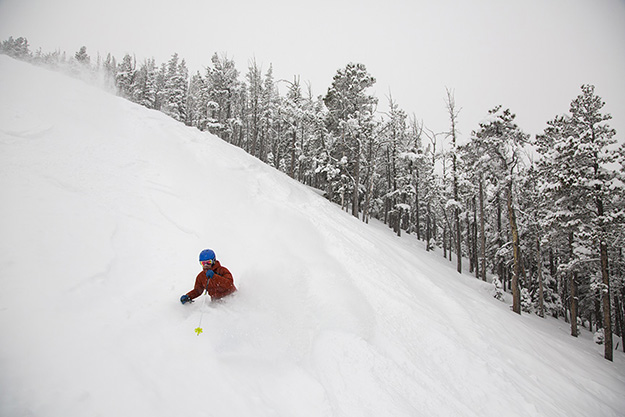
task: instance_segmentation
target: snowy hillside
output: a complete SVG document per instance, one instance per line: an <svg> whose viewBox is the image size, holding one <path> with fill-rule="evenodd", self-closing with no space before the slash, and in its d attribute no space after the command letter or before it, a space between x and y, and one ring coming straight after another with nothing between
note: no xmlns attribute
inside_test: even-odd
<svg viewBox="0 0 625 417"><path fill-rule="evenodd" d="M565 323L528 315L519 317L491 296L491 286L457 272L437 254L426 253L412 235L400 239L381 224L367 226L303 186L217 138L62 75L0 56L0 335L0 416L235 416L621 416L625 414L625 360L622 351L615 352L615 363L606 362L588 334L573 340ZM180 305L179 297L191 289L199 269L198 253L209 246L232 272L240 291L224 303L212 305L202 297L190 305Z"/></svg>

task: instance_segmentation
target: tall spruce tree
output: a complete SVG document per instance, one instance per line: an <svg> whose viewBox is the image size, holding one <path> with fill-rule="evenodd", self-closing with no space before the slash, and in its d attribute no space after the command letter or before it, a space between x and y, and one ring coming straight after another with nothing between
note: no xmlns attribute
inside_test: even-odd
<svg viewBox="0 0 625 417"><path fill-rule="evenodd" d="M203 131L206 130L207 120L207 109L208 93L205 78L198 72L190 78L187 102L187 118L190 125L194 126Z"/></svg>
<svg viewBox="0 0 625 417"><path fill-rule="evenodd" d="M209 130L228 142L232 142L233 136L233 126L235 117L236 101L243 86L238 79L239 72L236 68L234 60L230 59L225 55L220 56L216 52L212 58L212 68L208 68L206 77L208 89Z"/></svg>
<svg viewBox="0 0 625 417"><path fill-rule="evenodd" d="M484 144L476 135L472 135L470 142L458 147L458 152L465 182L472 184L471 192L476 201L476 208L479 214L479 246L476 269L477 269L479 278L486 282L486 254L487 248L486 225L486 213L485 208L487 197L487 181L490 166L487 162L488 158L484 158Z"/></svg>
<svg viewBox="0 0 625 417"><path fill-rule="evenodd" d="M358 217L359 211L361 163L364 136L370 132L372 120L377 102L377 98L367 94L366 90L375 84L375 78L369 74L363 64L350 63L343 69L339 69L333 79L332 84L323 100L328 108L328 130L336 136L340 144L335 150L339 153L336 159L341 160L345 158L344 173L350 182L351 191L352 215Z"/></svg>
<svg viewBox="0 0 625 417"><path fill-rule="evenodd" d="M265 145L261 147L261 159L268 162L278 169L281 165L282 158L285 152L284 145L281 115L281 107L282 101L277 88L273 73L273 67L271 64L264 76L261 100L262 115L261 124L261 142Z"/></svg>
<svg viewBox="0 0 625 417"><path fill-rule="evenodd" d="M136 69L136 63L134 58L128 54L126 54L117 69L116 76L116 84L119 94L123 97L130 99L132 96L132 87L134 80Z"/></svg>
<svg viewBox="0 0 625 417"><path fill-rule="evenodd" d="M480 124L480 129L475 136L480 148L484 150L484 156L487 160L490 170L489 175L497 189L497 195L503 195L507 211L509 228L512 242L513 270L512 283L513 311L520 314L521 310L520 276L522 267L521 262L521 247L517 217L516 199L518 176L522 162L523 146L528 142L528 135L522 132L514 122L515 116L509 109L504 110L499 106L489 111L489 117Z"/></svg>
<svg viewBox="0 0 625 417"><path fill-rule="evenodd" d="M188 85L188 72L184 58L179 63L179 58L176 52L168 62L163 95L164 99L161 110L176 120L186 122L186 105Z"/></svg>
<svg viewBox="0 0 625 417"><path fill-rule="evenodd" d="M388 119L381 121L381 142L383 161L382 165L384 172L386 191L384 198L384 219L397 234L401 236L402 220L409 213L411 207L409 203L414 192L409 172L410 160L404 159L409 156L404 153L407 140L408 127L406 114L390 95L389 102Z"/></svg>
<svg viewBox="0 0 625 417"><path fill-rule="evenodd" d="M263 110L262 105L263 87L262 70L258 65L255 59L250 62L248 67L248 71L246 75L248 92L247 96L248 102L247 107L248 111L246 124L248 125L248 131L250 138L248 139L249 153L255 157L257 154L257 148L262 160L263 148L261 128L261 122Z"/></svg>
<svg viewBox="0 0 625 417"><path fill-rule="evenodd" d="M29 50L29 44L27 39L23 37L19 37L15 39L11 36L7 40L0 42L0 52L4 53L10 56L15 58L24 60L29 58L31 54Z"/></svg>
<svg viewBox="0 0 625 417"><path fill-rule="evenodd" d="M547 217L552 229L561 228L567 229L570 258L568 263L564 265L571 279L572 334L575 334L577 284L587 285L587 281L600 289L605 339L605 358L612 361L612 337L610 283L608 264L608 247L612 232L618 229L618 207L613 203L616 172L612 165L619 159L618 151L613 147L615 131L606 122L611 119L611 115L600 113L605 103L595 94L593 85L583 85L581 94L571 102L570 115L556 117L538 140L538 151L543 155L542 164L553 205Z"/></svg>
<svg viewBox="0 0 625 417"><path fill-rule="evenodd" d="M79 51L75 53L75 58L78 63L82 65L87 66L90 64L90 57L87 53L87 49L86 46L82 46Z"/></svg>
<svg viewBox="0 0 625 417"><path fill-rule="evenodd" d="M131 100L148 108L153 108L156 100L156 67L155 60L152 58L145 61L136 72L131 89Z"/></svg>
<svg viewBox="0 0 625 417"><path fill-rule="evenodd" d="M457 261L457 272L462 274L462 234L460 225L459 214L462 207L459 197L459 173L457 155L457 121L460 110L456 107L454 94L452 90L446 89L447 96L446 103L448 112L450 119L450 129L447 134L453 143L450 151L452 160L452 196L447 205L453 208L453 224L455 232L455 238Z"/></svg>

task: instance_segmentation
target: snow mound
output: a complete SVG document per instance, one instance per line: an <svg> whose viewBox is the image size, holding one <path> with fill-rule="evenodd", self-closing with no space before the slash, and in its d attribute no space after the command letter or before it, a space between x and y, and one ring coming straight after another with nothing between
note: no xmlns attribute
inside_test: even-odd
<svg viewBox="0 0 625 417"><path fill-rule="evenodd" d="M602 359L601 349L588 338L571 339L563 322L516 315L490 295L491 286L454 271L439 255L423 252L422 243L409 236L399 239L381 224L365 225L308 189L213 136L182 125L166 117L72 79L0 55L0 231L0 416L71 416L364 416L481 416L620 416L625 412L625 361L619 351L613 364ZM215 250L222 264L231 270L240 291L225 302L209 304L203 296L191 305L180 305L179 296L191 289L198 270L197 254L207 246Z"/></svg>

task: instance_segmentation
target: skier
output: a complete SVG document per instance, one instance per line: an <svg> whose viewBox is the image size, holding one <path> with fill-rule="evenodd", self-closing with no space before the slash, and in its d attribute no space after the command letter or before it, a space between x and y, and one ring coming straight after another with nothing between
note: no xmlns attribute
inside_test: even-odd
<svg viewBox="0 0 625 417"><path fill-rule="evenodd" d="M213 301L220 299L235 292L236 288L234 284L233 277L229 270L221 265L216 259L215 252L210 249L205 249L200 253L199 258L200 264L202 265L203 271L198 274L196 278L194 289L190 291L186 294L181 296L180 300L182 304L189 302L198 297L206 290Z"/></svg>

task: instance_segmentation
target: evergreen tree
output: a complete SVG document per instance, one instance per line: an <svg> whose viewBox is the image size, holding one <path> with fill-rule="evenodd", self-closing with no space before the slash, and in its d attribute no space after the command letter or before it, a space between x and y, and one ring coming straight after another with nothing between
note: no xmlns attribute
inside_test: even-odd
<svg viewBox="0 0 625 417"><path fill-rule="evenodd" d="M188 124L197 128L203 131L207 129L207 113L208 91L206 81L198 71L196 74L192 76L190 81L186 106L187 108L187 118Z"/></svg>
<svg viewBox="0 0 625 417"><path fill-rule="evenodd" d="M329 134L326 127L327 110L321 96L316 99L312 99L312 93L309 92L309 98L311 106L310 118L311 130L311 136L308 144L310 151L310 170L309 175L311 179L311 185L318 189L330 190L331 175L329 173L332 169L330 154L329 139ZM332 197L327 196L330 200Z"/></svg>
<svg viewBox="0 0 625 417"><path fill-rule="evenodd" d="M288 163L287 174L293 178L302 179L302 172L301 165L305 157L304 153L306 146L305 144L308 138L308 125L310 118L308 114L310 107L310 103L307 97L302 93L299 77L295 76L293 82L288 82L288 87L286 95L284 98L281 114L284 122Z"/></svg>
<svg viewBox="0 0 625 417"><path fill-rule="evenodd" d="M437 151L438 139L439 134L429 129L425 129L424 134L428 140L425 152L429 161L426 165L427 169L425 177L425 193L424 195L426 223L425 229L426 245L426 250L432 250L439 239L438 227L439 221L438 219L442 217L439 209L442 192L440 176L436 174L436 169L438 162L441 158L441 153ZM444 252L446 247L443 238L442 245Z"/></svg>
<svg viewBox="0 0 625 417"><path fill-rule="evenodd" d="M0 52L15 58L24 60L29 58L31 54L29 50L29 46L27 38L21 37L14 39L13 37L9 37L8 40L3 41L0 45Z"/></svg>
<svg viewBox="0 0 625 417"><path fill-rule="evenodd" d="M212 58L212 68L208 68L206 78L208 89L208 111L209 121L208 126L210 131L217 134L225 140L232 143L233 133L233 126L235 117L234 110L236 106L236 100L240 95L240 90L242 86L238 79L239 72L236 70L234 61L226 56L220 56L215 53Z"/></svg>
<svg viewBox="0 0 625 417"><path fill-rule="evenodd" d="M447 135L451 140L452 146L450 153L452 161L451 199L449 199L445 205L452 208L453 225L455 233L457 264L457 272L462 274L462 234L460 224L460 213L462 206L459 197L459 175L457 155L457 123L459 111L456 106L453 92L447 89L447 96L446 103L450 119L450 129Z"/></svg>
<svg viewBox="0 0 625 417"><path fill-rule="evenodd" d="M146 60L136 72L132 82L130 99L136 103L137 103L148 108L154 108L156 97L156 66L154 58Z"/></svg>
<svg viewBox="0 0 625 417"><path fill-rule="evenodd" d="M116 78L116 83L119 94L124 97L130 99L132 96L132 86L134 81L135 73L135 60L128 54L126 54L117 69Z"/></svg>
<svg viewBox="0 0 625 417"><path fill-rule="evenodd" d="M273 75L273 66L270 65L269 69L265 74L263 81L263 87L261 97L261 106L260 141L265 145L261 147L261 160L265 160L271 165L280 170L281 162L285 148L282 131L281 108L281 99Z"/></svg>
<svg viewBox="0 0 625 417"><path fill-rule="evenodd" d="M165 78L164 91L163 93L164 99L161 110L166 114L179 121L186 121L186 104L188 85L188 72L184 58L180 63L177 52L171 58L167 64L167 72Z"/></svg>
<svg viewBox="0 0 625 417"><path fill-rule="evenodd" d="M487 258L486 253L487 249L486 224L486 212L485 208L487 197L487 182L489 167L484 157L483 159L484 151L481 142L474 134L468 143L458 147L458 153L462 174L461 180L465 183L468 189L467 193L469 198L475 201L474 208L479 219L479 233L475 233L475 262L476 276L486 281L486 266Z"/></svg>
<svg viewBox="0 0 625 417"><path fill-rule="evenodd" d="M254 59L248 67L248 72L246 76L248 88L248 106L247 104L248 114L247 121L249 136L249 153L255 157L257 154L257 148L262 161L262 155L265 154L263 147L265 145L262 139L261 122L263 111L263 104L262 100L263 94L263 86L262 71Z"/></svg>
<svg viewBox="0 0 625 417"><path fill-rule="evenodd" d="M570 116L556 117L538 140L538 150L543 156L542 167L553 202L553 207L547 215L547 219L553 231L563 227L568 232L569 262L562 266L571 276L571 301L576 299L578 283L585 287L589 284L599 287L603 309L603 325L605 329L605 358L612 361L612 340L610 282L608 264L608 244L613 238L614 231L619 230L622 209L614 204L614 180L618 172L611 167L620 157L613 147L615 131L605 124L612 116L600 113L604 103L595 93L593 85L583 85L581 94L571 102ZM572 334L575 334L576 306L574 300L571 305Z"/></svg>
<svg viewBox="0 0 625 417"><path fill-rule="evenodd" d="M359 213L361 162L363 147L363 140L371 131L371 124L377 101L376 97L366 94L365 90L375 83L375 78L369 74L363 64L350 63L343 69L339 69L334 77L333 82L326 95L324 101L328 109L328 130L336 136L340 145L334 149L339 153L337 160L345 159L343 164L345 177L352 192L352 215L357 217Z"/></svg>
<svg viewBox="0 0 625 417"><path fill-rule="evenodd" d="M166 100L167 96L166 84L167 80L167 73L168 71L166 63L162 63L160 67L156 72L155 85L155 100L154 109L161 111Z"/></svg>
<svg viewBox="0 0 625 417"><path fill-rule="evenodd" d="M87 55L87 50L86 46L82 46L79 51L75 53L75 58L78 63L82 65L87 66L90 64L90 58L88 54Z"/></svg>
<svg viewBox="0 0 625 417"><path fill-rule="evenodd" d="M389 105L388 120L383 120L381 124L381 134L383 158L382 164L386 181L386 193L384 197L385 208L384 219L399 236L401 234L402 222L405 216L409 215L414 195L414 190L409 170L412 155L408 155L404 152L406 148L408 134L407 115L397 104L392 97L389 97Z"/></svg>
<svg viewBox="0 0 625 417"><path fill-rule="evenodd" d="M300 106L301 116L300 143L300 154L298 158L298 165L297 176L299 181L308 185L312 185L314 175L313 171L314 161L314 149L316 140L317 122L318 118L316 114L316 106L315 99L313 95L311 86L308 82L305 92L302 95L301 108Z"/></svg>
<svg viewBox="0 0 625 417"><path fill-rule="evenodd" d="M108 53L106 58L102 66L104 85L108 88L112 88L116 85L117 65L115 58L109 53Z"/></svg>
<svg viewBox="0 0 625 417"><path fill-rule="evenodd" d="M520 130L514 122L515 115L507 109L502 111L500 105L489 112L489 117L480 124L480 129L475 135L479 148L484 150L484 155L490 168L489 176L497 188L497 195L503 194L507 210L509 227L512 242L513 270L512 283L513 305L513 311L519 314L521 313L521 297L519 280L521 275L521 247L515 199L519 171L522 160L523 146L528 142L528 136Z"/></svg>
<svg viewBox="0 0 625 417"><path fill-rule="evenodd" d="M399 130L404 132L400 143L397 167L399 174L397 178L399 208L402 212L403 227L409 232L416 233L418 239L422 238L423 234L421 218L425 215L423 202L428 193L429 177L434 172L429 165L430 161L422 144L422 138L423 126L413 118L408 122L404 121L404 112L400 110L397 114L399 123ZM390 111L391 115L396 112Z"/></svg>

